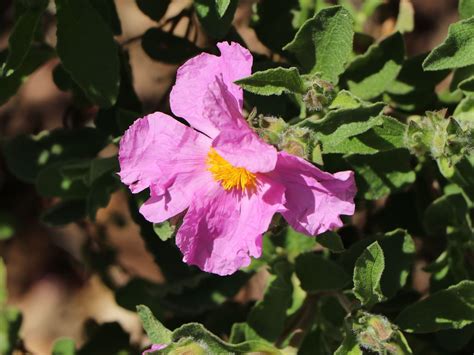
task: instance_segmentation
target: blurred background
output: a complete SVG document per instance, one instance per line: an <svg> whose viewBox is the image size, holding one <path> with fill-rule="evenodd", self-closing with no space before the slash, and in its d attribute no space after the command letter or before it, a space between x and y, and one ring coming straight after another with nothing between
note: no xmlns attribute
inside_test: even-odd
<svg viewBox="0 0 474 355"><path fill-rule="evenodd" d="M61 227L49 227L39 221L40 212L55 203L54 199L40 197L32 185L21 182L7 171L4 159L0 154L0 256L4 258L8 271L9 302L21 309L23 316L22 337L28 350L36 354L50 353L54 339L64 336L71 337L80 345L84 338L84 323L91 320L99 323L117 320L131 336L134 343L145 345L145 340L137 315L117 305L114 295L96 272L85 265L92 265L83 252L84 246L96 251L100 259L105 251L110 251L117 260L114 269L109 271L116 284L125 284L130 278L137 276L160 283L162 276L152 257L146 250L137 225L132 221L128 211L126 194L122 191L115 192L107 207L99 210L96 223L86 221ZM64 126L82 125L93 120L95 113L94 108L78 110L72 106L70 93L59 90L53 81L53 70L58 63L57 59L52 59L29 77L22 85L17 94L0 107L0 138L4 139L24 133L31 134ZM143 51L139 38L145 31L156 23L141 12L134 0L116 0L117 11L122 24L122 34L115 39L128 48L133 75L133 85L146 112L168 111L168 95L178 65L153 60ZM458 19L456 0L410 0L415 12L415 31L405 35L408 56L416 55L430 50L445 39L449 25ZM253 52L272 57L272 52L261 43L251 25L252 8L257 0L241 0L233 22L236 30ZM377 38L392 32L398 15L399 0L385 2L363 25L366 32ZM12 0L1 0L0 5L0 50L6 49L13 22ZM259 273L237 294L237 299L257 299L261 296L265 274ZM55 45L55 31L54 8L50 7L43 23L47 43ZM173 0L162 20L166 27L166 20L179 14L192 3L187 0ZM427 263L420 258L414 278L415 288L421 292L428 286L427 276L420 269ZM212 43L196 24L192 29L197 46L203 47ZM188 28L187 18L176 23L175 33L184 35ZM109 147L100 153L105 157L115 153L114 147ZM361 1L353 0L354 6L360 6Z"/></svg>

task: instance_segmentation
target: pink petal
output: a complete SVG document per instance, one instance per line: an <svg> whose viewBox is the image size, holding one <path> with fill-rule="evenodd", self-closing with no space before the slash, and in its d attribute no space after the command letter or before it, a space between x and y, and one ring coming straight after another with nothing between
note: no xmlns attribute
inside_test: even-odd
<svg viewBox="0 0 474 355"><path fill-rule="evenodd" d="M272 171L276 166L278 154L276 149L272 146L266 143L255 134L250 128L246 127L245 129L225 130L220 133L213 141L212 145L221 156L234 166L239 167L243 167L254 173L262 173Z"/></svg>
<svg viewBox="0 0 474 355"><path fill-rule="evenodd" d="M210 122L205 112L205 97L210 86L219 76L227 88L231 96L236 100L239 112L241 111L243 103L243 94L242 89L233 82L251 74L252 57L248 50L235 43L222 42L217 45L221 52L221 56L216 56L204 53L189 60L178 69L176 83L173 88L170 95L170 102L173 113L185 119L195 128L201 131L212 138L218 134L218 130L214 124Z"/></svg>
<svg viewBox="0 0 474 355"><path fill-rule="evenodd" d="M224 275L232 274L240 268L250 265L250 256L257 257L261 255L262 242L261 237L268 227L275 212L283 208L284 198L284 187L280 184L260 176L258 190L252 193L244 193L237 191L224 191L220 185L216 183L206 191L196 195L191 204L176 237L176 243L184 255L183 260L190 265L196 265L204 271Z"/></svg>
<svg viewBox="0 0 474 355"><path fill-rule="evenodd" d="M295 230L310 235L315 235L343 226L340 215L353 215L355 207L353 200L356 193L356 187L352 170L330 174L322 171L300 158L284 152L279 152L277 165L272 176L285 185L286 189L285 195L286 199L285 210L281 211L282 215Z"/></svg>
<svg viewBox="0 0 474 355"><path fill-rule="evenodd" d="M143 355L152 354L152 353L163 349L167 347L167 344L154 344L150 347L151 348L146 350L141 354Z"/></svg>
<svg viewBox="0 0 474 355"><path fill-rule="evenodd" d="M149 220L155 222L161 222L181 212L188 207L195 190L201 188L203 177L209 175L205 162L211 143L210 139L164 114L157 112L135 121L125 133L121 140L119 149L120 175L122 182L129 186L130 189L134 194L150 187L151 197L140 209L141 213Z"/></svg>

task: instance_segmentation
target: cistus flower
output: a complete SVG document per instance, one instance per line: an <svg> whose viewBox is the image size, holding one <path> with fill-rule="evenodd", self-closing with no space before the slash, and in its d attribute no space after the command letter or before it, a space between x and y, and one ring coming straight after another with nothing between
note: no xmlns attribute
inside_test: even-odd
<svg viewBox="0 0 474 355"><path fill-rule="evenodd" d="M305 160L285 152L278 152L273 146L266 143L252 130L242 116L243 92L234 82L251 74L252 57L248 50L235 43L222 42L217 45L221 53L220 57L204 53L189 60L178 69L176 82L171 92L170 101L173 113L189 122L189 127L161 112L156 112L135 121L125 133L119 144L120 178L135 194L149 187L150 197L140 208L140 213L149 221L159 223L186 211L183 222L176 235L176 243L183 255L183 261L205 271L222 275L231 274L250 263L250 256L258 258L262 251L262 235L268 228L274 214L279 212L295 230L311 236L342 226L340 215L351 215L354 211L353 200L356 190L352 171L346 171L330 174L320 170Z"/></svg>

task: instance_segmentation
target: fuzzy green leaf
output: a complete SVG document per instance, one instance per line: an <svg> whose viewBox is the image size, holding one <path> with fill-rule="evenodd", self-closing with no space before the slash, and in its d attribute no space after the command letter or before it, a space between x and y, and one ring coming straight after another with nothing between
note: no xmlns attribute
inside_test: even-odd
<svg viewBox="0 0 474 355"><path fill-rule="evenodd" d="M424 70L429 71L458 68L474 64L474 16L465 20L453 24L449 27L448 36L444 42L433 50L425 60L423 64Z"/></svg>
<svg viewBox="0 0 474 355"><path fill-rule="evenodd" d="M385 105L382 103L377 103L366 106L346 109L339 109L331 111L322 119L315 120L307 119L298 125L309 128L314 131L315 137L322 143L324 152L326 145L331 146L335 146L341 143L348 138L365 132L375 126L382 124L383 119L380 114Z"/></svg>
<svg viewBox="0 0 474 355"><path fill-rule="evenodd" d="M237 84L247 91L260 95L268 96L269 95L280 95L283 93L298 93L303 94L305 91L304 83L300 76L297 68L285 68L279 67L257 72L248 77L236 81Z"/></svg>
<svg viewBox="0 0 474 355"><path fill-rule="evenodd" d="M346 138L342 141L335 142L330 140L327 140L323 148L324 153L351 154L375 154L380 152L389 151L405 147L404 135L405 133L406 125L388 116L383 115L377 117L382 120L376 122L381 124L373 126L371 129L358 135Z"/></svg>
<svg viewBox="0 0 474 355"><path fill-rule="evenodd" d="M301 282L301 286L305 291L310 292L333 290L341 289L350 283L350 276L346 273L344 269L335 262L318 254L312 253L305 253L307 254L302 254L296 259L295 268L296 273Z"/></svg>
<svg viewBox="0 0 474 355"><path fill-rule="evenodd" d="M415 181L416 175L411 166L410 162L411 158L409 152L404 149L395 149L371 155L354 155L346 156L345 158L356 172L356 180L358 188L358 193L366 199L372 200L380 198L390 193L395 192Z"/></svg>
<svg viewBox="0 0 474 355"><path fill-rule="evenodd" d="M295 54L297 58L306 71L312 73L321 73L321 78L337 84L339 75L343 72L345 64L349 59L352 51L353 31L353 21L349 12L341 6L334 6L320 11L312 18L305 22L298 32L293 40L283 48Z"/></svg>
<svg viewBox="0 0 474 355"><path fill-rule="evenodd" d="M406 231L399 229L385 234L383 238L379 240L379 244L382 249L384 254L385 266L381 280L381 289L384 296L388 298L394 297L398 291L405 285L414 260L415 250L415 246L412 238Z"/></svg>
<svg viewBox="0 0 474 355"><path fill-rule="evenodd" d="M460 329L474 322L474 281L463 281L458 284L437 292L422 300L414 304L410 305L401 312L396 319L396 323L404 330L408 332L419 333L429 333L438 331L444 329Z"/></svg>
<svg viewBox="0 0 474 355"><path fill-rule="evenodd" d="M143 305L137 305L137 312L139 316L143 326L151 342L157 344L170 344L172 337L172 333L170 330L163 326L163 324L157 320L149 308Z"/></svg>
<svg viewBox="0 0 474 355"><path fill-rule="evenodd" d="M458 8L459 12L460 15L462 19L466 19L471 17L474 16L474 2L471 0L459 0Z"/></svg>
<svg viewBox="0 0 474 355"><path fill-rule="evenodd" d="M377 97L389 89L401 70L405 53L403 37L398 31L379 43L373 45L363 54L357 57L350 63L341 80L345 82L352 93L361 98L367 100Z"/></svg>
<svg viewBox="0 0 474 355"><path fill-rule="evenodd" d="M201 324L195 323L188 323L173 331L172 336L173 343L162 350L162 354L182 354L187 353L199 355L210 354L237 354L257 352L268 354L277 355L281 354L279 350L275 348L271 345L265 342L255 340L251 340L236 344L232 344L225 342L218 337L207 330Z"/></svg>
<svg viewBox="0 0 474 355"><path fill-rule="evenodd" d="M249 312L247 323L259 336L269 341L275 341L282 332L286 318L286 310L290 307L292 300L293 287L291 277L293 272L291 264L286 260L277 260L272 266L271 273L273 274L270 279L269 283L262 301L257 302L253 309Z"/></svg>
<svg viewBox="0 0 474 355"><path fill-rule="evenodd" d="M356 297L360 300L363 305L371 306L385 299L381 287L381 280L385 265L384 253L378 242L374 242L367 247L357 260L355 265L353 277L354 286L353 290Z"/></svg>
<svg viewBox="0 0 474 355"><path fill-rule="evenodd" d="M328 231L322 234L321 234L316 237L316 241L321 245L329 250L334 253L339 253L344 251L344 245L340 236L336 232L330 231Z"/></svg>

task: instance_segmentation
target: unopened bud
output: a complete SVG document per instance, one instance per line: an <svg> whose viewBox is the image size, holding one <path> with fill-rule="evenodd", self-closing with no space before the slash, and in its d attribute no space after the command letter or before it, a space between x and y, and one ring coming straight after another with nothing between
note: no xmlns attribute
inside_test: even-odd
<svg viewBox="0 0 474 355"><path fill-rule="evenodd" d="M310 130L305 128L295 127L291 127L284 131L280 138L280 142L278 146L281 150L285 150L291 154L307 159L308 159L312 152L313 145L312 138Z"/></svg>

